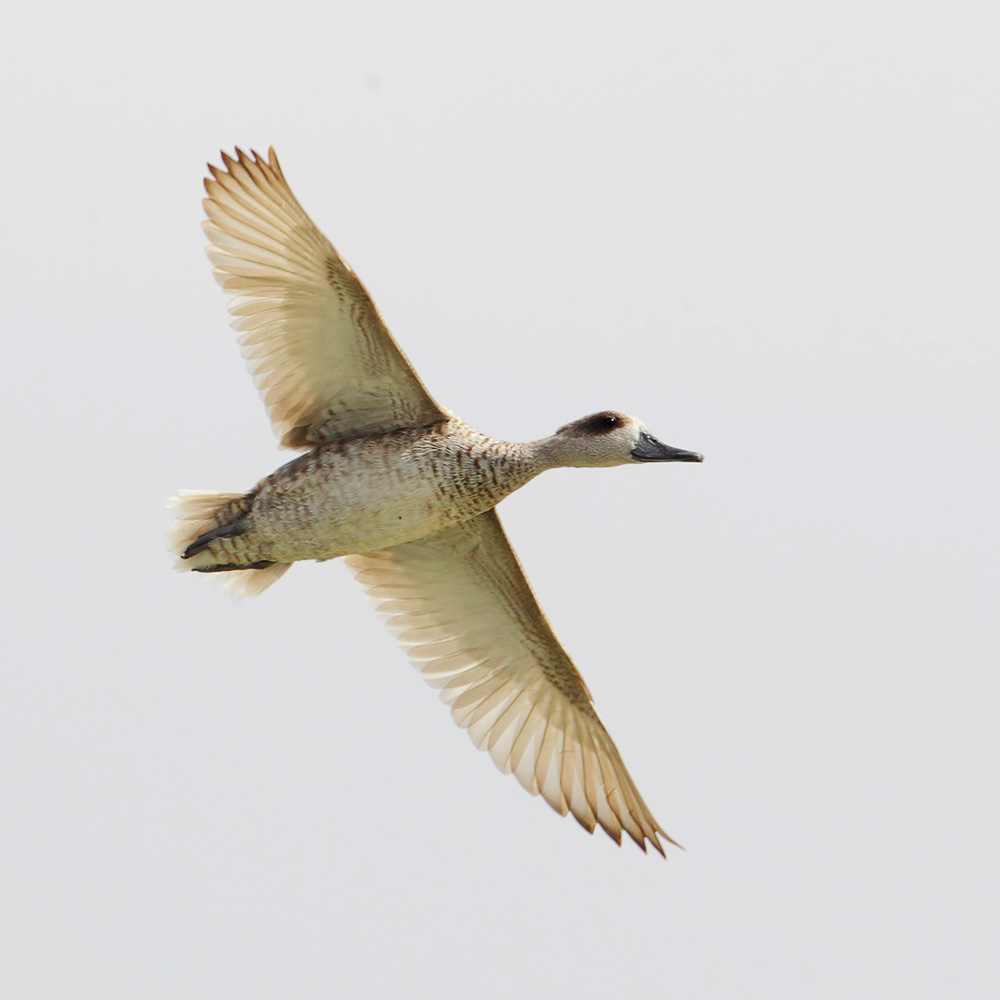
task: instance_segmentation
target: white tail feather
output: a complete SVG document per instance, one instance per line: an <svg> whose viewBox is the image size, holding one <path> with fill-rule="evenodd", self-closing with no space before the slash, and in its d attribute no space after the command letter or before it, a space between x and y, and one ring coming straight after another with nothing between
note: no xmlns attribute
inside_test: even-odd
<svg viewBox="0 0 1000 1000"><path fill-rule="evenodd" d="M272 585L290 568L291 563L276 563L261 569L245 569L211 574L226 592L234 596L255 597Z"/></svg>
<svg viewBox="0 0 1000 1000"><path fill-rule="evenodd" d="M234 501L242 500L246 494L196 490L181 490L177 496L170 499L166 505L175 512L177 520L168 534L168 549L175 558L175 568L185 571L198 569L198 556L189 561L182 557L188 547L202 535L221 525L220 512ZM225 591L237 596L257 596L280 578L289 567L291 563L276 563L260 569L245 569L211 574Z"/></svg>
<svg viewBox="0 0 1000 1000"><path fill-rule="evenodd" d="M167 506L174 511L177 520L168 534L168 549L176 558L175 566L179 569L190 569L194 567L184 564L182 557L188 546L205 533L219 526L220 522L218 515L221 508L234 501L242 498L245 494L195 490L180 490L179 495L167 501Z"/></svg>

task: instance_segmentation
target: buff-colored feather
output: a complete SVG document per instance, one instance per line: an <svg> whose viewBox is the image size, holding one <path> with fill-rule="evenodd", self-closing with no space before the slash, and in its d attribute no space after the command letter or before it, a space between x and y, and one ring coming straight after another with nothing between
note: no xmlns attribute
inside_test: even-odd
<svg viewBox="0 0 1000 1000"><path fill-rule="evenodd" d="M231 296L230 313L251 373L265 404L275 432L283 447L306 448L347 436L425 426L446 418L449 414L433 401L396 344L359 279L304 212L287 185L272 148L267 159L237 151L236 159L223 154L226 170L210 167L212 177L206 179L205 231L212 244L206 249L218 281Z"/></svg>
<svg viewBox="0 0 1000 1000"><path fill-rule="evenodd" d="M540 794L558 813L571 813L588 832L599 825L619 844L624 830L645 851L647 842L663 854L660 837L670 842L645 805L590 700L589 692L538 606L493 510L429 538L372 553L347 557L346 562L410 658L428 682L439 688L457 723L467 729L475 744L488 752L501 771L514 774L529 793Z"/></svg>

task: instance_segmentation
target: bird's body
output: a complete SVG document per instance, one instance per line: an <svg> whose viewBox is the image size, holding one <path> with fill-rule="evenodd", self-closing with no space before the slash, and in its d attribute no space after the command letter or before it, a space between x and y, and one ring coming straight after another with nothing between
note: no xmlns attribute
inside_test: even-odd
<svg viewBox="0 0 1000 1000"><path fill-rule="evenodd" d="M623 830L645 850L647 840L662 853L658 834L667 838L642 801L591 702L588 690L536 603L494 510L499 501L546 469L666 461L701 461L701 456L661 444L634 418L608 410L576 421L535 442L519 443L490 439L435 403L395 344L361 283L294 200L272 149L268 160L240 153L206 181L209 247L218 280L231 294L230 311L250 367L282 445L306 451L244 493L185 492L173 502L178 518L170 540L180 568L221 574L236 592L259 594L296 561L343 557L425 679L439 688L455 717L499 766L564 814L569 810L590 831L598 824L619 843Z"/></svg>
<svg viewBox="0 0 1000 1000"><path fill-rule="evenodd" d="M245 520L238 535L218 537L190 557L189 568L203 571L220 565L243 566L257 562L288 563L304 559L321 560L398 545L431 535L490 510L544 468L543 459L535 445L492 440L455 417L429 427L396 431L325 444L289 462L258 483L248 495L252 500L232 512Z"/></svg>

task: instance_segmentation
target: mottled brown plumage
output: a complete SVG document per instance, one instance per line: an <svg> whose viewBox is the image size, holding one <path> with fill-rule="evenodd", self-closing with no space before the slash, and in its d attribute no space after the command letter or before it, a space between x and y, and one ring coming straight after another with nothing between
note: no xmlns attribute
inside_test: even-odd
<svg viewBox="0 0 1000 1000"><path fill-rule="evenodd" d="M454 717L499 766L563 814L570 811L589 832L599 825L618 843L624 831L645 851L647 841L663 854L660 836L669 841L642 801L592 703L589 692L537 604L493 509L502 499L544 470L561 466L591 467L650 461L700 461L702 456L664 446L634 418L610 410L567 424L551 436L527 444L494 440L477 431L434 402L401 352L358 279L301 208L288 187L272 148L268 157L223 154L225 169L210 167L205 205L214 273L230 297L230 313L251 372L283 448L309 449L244 493L184 492L172 502L179 517L170 540L180 568L219 574L239 593L260 594L296 560L347 557L346 562L417 667L451 707Z"/></svg>

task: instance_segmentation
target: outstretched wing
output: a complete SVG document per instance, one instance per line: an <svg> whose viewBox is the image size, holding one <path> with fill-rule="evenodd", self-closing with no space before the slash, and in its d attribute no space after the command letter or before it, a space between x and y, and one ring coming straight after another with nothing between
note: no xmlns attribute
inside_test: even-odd
<svg viewBox="0 0 1000 1000"><path fill-rule="evenodd" d="M242 351L282 447L309 448L339 438L431 425L450 415L435 403L394 341L361 282L302 209L288 187L272 147L267 160L238 150L236 160L223 153L224 170L209 165L204 206L209 220L203 226L212 243L207 249L217 280L231 296L229 307L232 325L239 332Z"/></svg>
<svg viewBox="0 0 1000 1000"><path fill-rule="evenodd" d="M589 692L537 604L494 510L428 538L368 554L347 556L346 561L407 654L429 683L439 688L456 721L505 773L513 772L527 791L541 796L563 816L568 810L591 833L597 823L619 844L623 829L645 852L647 840L663 855L658 835L674 843L657 824L634 785L615 746L594 709Z"/></svg>

